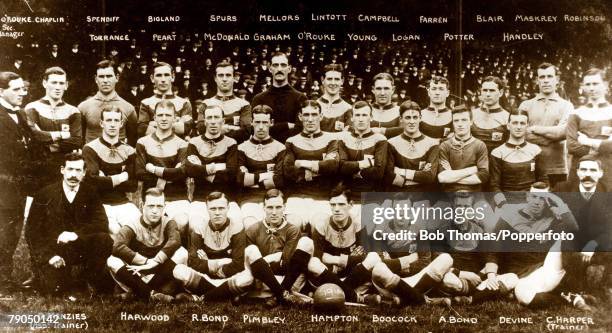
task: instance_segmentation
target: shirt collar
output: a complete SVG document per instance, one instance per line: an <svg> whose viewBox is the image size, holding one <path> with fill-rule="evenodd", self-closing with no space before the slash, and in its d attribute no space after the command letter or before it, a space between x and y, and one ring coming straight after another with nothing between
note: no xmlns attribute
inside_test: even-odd
<svg viewBox="0 0 612 333"><path fill-rule="evenodd" d="M597 189L597 186L593 187L592 190L589 191L585 189L583 185L580 182L579 184L579 189L581 193L595 193Z"/></svg>
<svg viewBox="0 0 612 333"><path fill-rule="evenodd" d="M10 113L14 113L20 110L21 109L17 106L14 106L12 105L2 98L0 98L0 105L1 105L5 108L9 110Z"/></svg>
<svg viewBox="0 0 612 333"><path fill-rule="evenodd" d="M424 135L422 134L418 134L420 135L414 138L410 137L404 133L402 133L401 136L404 140L412 142L418 142L424 139Z"/></svg>
<svg viewBox="0 0 612 333"><path fill-rule="evenodd" d="M542 93L538 93L535 98L540 101L542 100L546 100L547 99L553 101L558 101L560 98L561 97L557 94L559 93L554 93L548 96L543 95Z"/></svg>
<svg viewBox="0 0 612 333"><path fill-rule="evenodd" d="M221 101L226 101L231 100L236 98L236 95L235 97L232 93L232 95L226 96L216 95L215 98Z"/></svg>
<svg viewBox="0 0 612 333"><path fill-rule="evenodd" d="M39 101L43 103L48 105L52 105L51 101L50 100L47 96L44 97L39 100ZM62 100L60 100L57 104L56 106L59 107L64 105L66 103Z"/></svg>
<svg viewBox="0 0 612 333"><path fill-rule="evenodd" d="M600 102L602 103L597 103L596 106L599 108L604 108L609 106L610 104L607 102ZM595 107L595 104L589 102L589 103L586 104L586 107L590 108L594 108Z"/></svg>
<svg viewBox="0 0 612 333"><path fill-rule="evenodd" d="M333 221L333 217L330 217L329 220L329 225L336 231L344 231L348 229L351 225L352 224L352 220L350 216L349 215L348 220L345 226L341 228L342 227L337 226L335 222Z"/></svg>
<svg viewBox="0 0 612 333"><path fill-rule="evenodd" d="M145 227L146 229L151 230L155 229L156 228L161 225L161 223L164 217L160 218L159 222L152 224L148 224L144 221L144 217L141 216L140 221L141 225Z"/></svg>
<svg viewBox="0 0 612 333"><path fill-rule="evenodd" d="M342 99L339 97L333 101L331 102L323 96L319 98L320 101L326 104L338 104L342 102Z"/></svg>
<svg viewBox="0 0 612 333"><path fill-rule="evenodd" d="M515 144L508 142L505 143L506 146L513 149L519 149L524 147L528 144L527 143L525 140L523 143L516 145L518 144Z"/></svg>
<svg viewBox="0 0 612 333"><path fill-rule="evenodd" d="M392 103L390 103L386 105L382 106L376 103L374 103L372 107L381 110L386 110L390 109L394 107L394 104Z"/></svg>
<svg viewBox="0 0 612 333"><path fill-rule="evenodd" d="M474 140L474 137L470 135L470 137L466 139L460 140L462 139L457 138L457 136L453 136L451 140L450 139L452 145L456 146L460 146L462 147L470 143Z"/></svg>
<svg viewBox="0 0 612 333"><path fill-rule="evenodd" d="M154 96L158 98L165 99L170 99L176 97L171 91L167 93L163 94L160 92L156 90L154 92Z"/></svg>
<svg viewBox="0 0 612 333"><path fill-rule="evenodd" d="M309 134L302 131L300 134L302 136L308 138L317 138L323 135L323 132L319 130L320 131L315 133Z"/></svg>
<svg viewBox="0 0 612 333"><path fill-rule="evenodd" d="M213 223L209 221L208 224L209 228L213 231L218 232L225 230L229 225L231 220L227 219L226 220L222 225L217 227Z"/></svg>
<svg viewBox="0 0 612 333"><path fill-rule="evenodd" d="M175 134L173 133L167 137L162 139L159 138L155 132L151 134L151 137L156 141L160 143L168 142L174 138Z"/></svg>
<svg viewBox="0 0 612 333"><path fill-rule="evenodd" d="M254 136L251 136L250 141L251 143L256 144L261 144L263 145L271 143L273 141L272 137L268 137L267 139L261 140L256 139Z"/></svg>
<svg viewBox="0 0 612 333"><path fill-rule="evenodd" d="M75 187L76 188L71 188L63 181L62 180L62 185L63 189L66 194L72 192L77 193L80 187L80 184Z"/></svg>
<svg viewBox="0 0 612 333"><path fill-rule="evenodd" d="M98 91L94 97L96 99L102 101L111 101L118 100L118 95L116 91L111 92L109 95L105 95Z"/></svg>
<svg viewBox="0 0 612 333"><path fill-rule="evenodd" d="M205 133L201 135L201 137L204 141L211 142L211 141L217 143L223 140L224 136L223 134L215 138L208 138Z"/></svg>
<svg viewBox="0 0 612 333"><path fill-rule="evenodd" d="M430 104L427 108L427 110L435 112L437 111L437 112L441 113L449 111L449 109L445 106L441 108L437 109L431 105Z"/></svg>
<svg viewBox="0 0 612 333"><path fill-rule="evenodd" d="M103 136L100 136L99 138L101 143L106 146L110 148L116 148L120 146L121 146L122 142L119 140L114 144L111 143L106 140L105 140Z"/></svg>
<svg viewBox="0 0 612 333"><path fill-rule="evenodd" d="M504 111L501 107L502 106L498 106L494 108L487 108L487 107L483 105L480 109L484 112L492 113L496 113Z"/></svg>

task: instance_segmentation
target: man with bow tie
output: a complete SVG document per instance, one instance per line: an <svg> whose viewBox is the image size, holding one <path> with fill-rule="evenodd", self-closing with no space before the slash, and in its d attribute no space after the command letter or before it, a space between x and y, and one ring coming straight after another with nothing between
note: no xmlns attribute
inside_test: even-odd
<svg viewBox="0 0 612 333"><path fill-rule="evenodd" d="M100 111L99 125L102 129L102 135L96 139L86 144L83 148L83 156L87 166L88 175L95 182L99 189L99 193L109 220L109 230L112 236L119 232L121 226L140 217L140 210L128 198L125 194L135 192L138 187L135 169L136 150L120 140L120 134L126 120L122 111L117 106L107 105Z"/></svg>
<svg viewBox="0 0 612 333"><path fill-rule="evenodd" d="M587 104L580 107L570 116L567 126L567 136L568 150L571 156L571 164L569 177L570 181L576 182L578 162L582 156L589 154L595 154L602 163L603 170L603 178L599 181L608 190L612 188L612 106L607 102L606 97L609 90L609 81L605 78L605 74L602 70L595 68L591 68L585 73L582 83L582 89L588 98Z"/></svg>
<svg viewBox="0 0 612 333"><path fill-rule="evenodd" d="M35 195L26 225L25 236L29 246L33 265L38 274L38 283L39 291L44 294L61 295L74 287L70 268L75 265L84 265L83 277L94 290L100 292L106 290L108 280L105 268L106 258L111 254L113 243L108 231L108 220L96 189L93 185L83 181L86 173L86 165L81 154L72 152L65 155L65 161L61 169L63 180L49 185Z"/></svg>
<svg viewBox="0 0 612 333"><path fill-rule="evenodd" d="M13 266L12 258L20 237L23 223L27 191L25 181L31 171L31 156L29 151L30 135L25 114L20 108L27 93L22 78L13 72L0 72L0 131L3 136L0 146L0 188L0 237L0 295L10 291L16 286L11 277Z"/></svg>

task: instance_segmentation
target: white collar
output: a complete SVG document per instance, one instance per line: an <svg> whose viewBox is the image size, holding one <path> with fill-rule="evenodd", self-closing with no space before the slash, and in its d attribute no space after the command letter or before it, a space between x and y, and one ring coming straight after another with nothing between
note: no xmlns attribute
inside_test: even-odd
<svg viewBox="0 0 612 333"><path fill-rule="evenodd" d="M592 190L589 191L584 188L584 187L580 182L579 187L579 189L581 193L595 193L596 189L596 186L593 187Z"/></svg>
<svg viewBox="0 0 612 333"><path fill-rule="evenodd" d="M75 187L76 188L70 188L63 180L62 182L62 186L65 193L76 192L74 193L78 192L79 188L80 188L80 184Z"/></svg>

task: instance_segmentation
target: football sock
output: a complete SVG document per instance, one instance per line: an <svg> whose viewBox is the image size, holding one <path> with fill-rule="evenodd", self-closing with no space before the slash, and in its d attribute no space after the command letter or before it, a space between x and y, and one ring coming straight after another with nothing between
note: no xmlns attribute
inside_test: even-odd
<svg viewBox="0 0 612 333"><path fill-rule="evenodd" d="M311 256L310 254L304 251L297 249L294 253L289 262L286 273L281 285L284 290L290 290L293 285L300 274L307 270L308 261L310 260Z"/></svg>
<svg viewBox="0 0 612 333"><path fill-rule="evenodd" d="M273 272L268 263L262 258L260 258L251 264L251 270L253 277L263 282L272 292L279 301L283 301L283 293L284 289L282 287L278 282L275 277Z"/></svg>

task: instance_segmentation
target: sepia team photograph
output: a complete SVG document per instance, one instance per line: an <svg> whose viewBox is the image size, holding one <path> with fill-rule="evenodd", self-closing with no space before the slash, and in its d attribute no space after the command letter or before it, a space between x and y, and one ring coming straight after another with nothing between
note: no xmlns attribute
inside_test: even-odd
<svg viewBox="0 0 612 333"><path fill-rule="evenodd" d="M610 0L400 1L142 0L2 0L0 8L0 332L52 331L56 332L426 332L612 332L612 278L612 193L611 12Z"/></svg>

